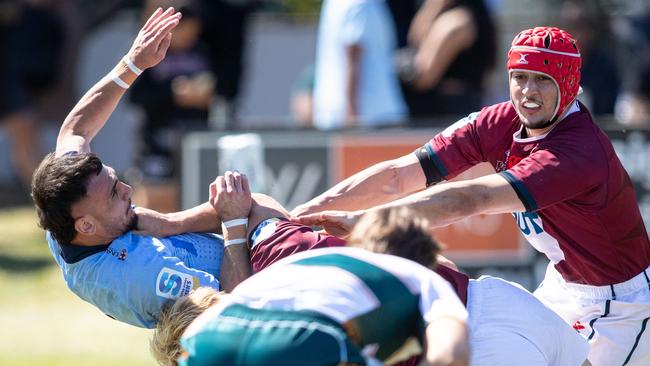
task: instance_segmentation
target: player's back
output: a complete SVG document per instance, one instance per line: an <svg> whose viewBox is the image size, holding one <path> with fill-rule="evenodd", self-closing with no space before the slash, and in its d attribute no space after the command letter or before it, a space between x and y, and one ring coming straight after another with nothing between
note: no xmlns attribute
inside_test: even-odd
<svg viewBox="0 0 650 366"><path fill-rule="evenodd" d="M186 344L208 337L209 332L222 341L225 323L237 324L239 335L255 332L257 337L260 328L266 328L291 321L296 314L311 314L331 320L345 330L346 337L359 349L372 347L374 357L384 361L410 340L420 340L426 323L442 316L451 316L465 321L468 313L448 283L435 273L416 263L399 257L372 253L360 249L343 247L318 249L297 254L280 261L243 282L235 289L221 312L203 315L194 323ZM224 352L233 352L232 347L224 345ZM249 329L242 332L243 323ZM216 339L209 347L215 348Z"/></svg>

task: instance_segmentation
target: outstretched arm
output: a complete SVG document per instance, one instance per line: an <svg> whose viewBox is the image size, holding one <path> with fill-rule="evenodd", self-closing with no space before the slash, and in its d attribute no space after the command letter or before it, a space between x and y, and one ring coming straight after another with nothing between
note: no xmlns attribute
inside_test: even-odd
<svg viewBox="0 0 650 366"><path fill-rule="evenodd" d="M157 237L165 237L190 232L212 232L221 233L221 222L219 217L213 206L208 202L186 210L169 213L162 213L143 207L138 207L134 210L138 216L138 224L137 229L140 233Z"/></svg>
<svg viewBox="0 0 650 366"><path fill-rule="evenodd" d="M210 202L206 202L202 204L182 211L167 213L162 213L142 207L136 207L135 211L138 216L138 224L137 229L139 233L156 237L164 237L181 234L189 232L207 232L222 233L220 216ZM271 198L265 195L257 193L251 193L253 203L249 217L248 231L252 230L260 222L271 217L281 217L288 218L289 214L281 205Z"/></svg>
<svg viewBox="0 0 650 366"><path fill-rule="evenodd" d="M416 155L412 153L402 157L377 164L366 169L344 180L325 192L306 203L298 206L291 212L292 216L297 217L326 210L354 210L370 208L402 197L408 194L424 188L426 179Z"/></svg>
<svg viewBox="0 0 650 366"><path fill-rule="evenodd" d="M439 184L422 191L392 202L365 210L351 211L327 211L303 216L296 219L302 224L323 226L331 234L342 237L347 236L356 223L363 214L371 210L380 210L386 208L405 206L410 208L417 214L427 219L433 227L442 227L471 216L479 214L493 214L526 211L526 208L505 178L498 174L493 174L469 180Z"/></svg>
<svg viewBox="0 0 650 366"><path fill-rule="evenodd" d="M56 155L59 156L69 151L90 152L90 143L107 121L125 92L125 88L116 84L121 81L127 87L135 81L137 75L124 61L120 61L109 74L105 76L90 89L73 108L62 124L57 140ZM155 11L139 32L131 48L125 57L138 69L143 70L156 65L164 58L172 37L171 30L178 24L181 14L170 7L164 13L160 7Z"/></svg>

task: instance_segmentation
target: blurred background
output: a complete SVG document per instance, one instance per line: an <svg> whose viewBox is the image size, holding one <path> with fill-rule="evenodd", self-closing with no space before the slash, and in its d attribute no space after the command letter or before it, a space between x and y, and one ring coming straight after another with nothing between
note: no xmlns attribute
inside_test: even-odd
<svg viewBox="0 0 650 366"><path fill-rule="evenodd" d="M0 365L151 365L147 342L151 332L115 322L68 291L48 251L28 196L31 172L46 152L53 150L59 126L76 101L124 56L145 18L158 6L174 5L184 13L165 61L141 75L95 140L92 148L135 188L134 203L163 211L175 211L207 200L207 184L226 168L237 168L250 174L256 191L264 191L291 208L315 196L338 181L374 163L412 151L443 128L485 105L509 100L505 59L511 40L520 30L541 24L563 27L578 39L583 56L581 101L593 112L597 123L606 131L633 180L647 228L650 223L650 2L639 0L367 0L368 6L347 13L353 0L187 0L183 1L127 0L0 0L0 245ZM447 254L473 276L487 273L512 279L533 290L547 262L524 243L510 215L475 217L435 232L436 237L447 245ZM489 168L478 167L460 178L489 173ZM348 93L351 74L356 92Z"/></svg>

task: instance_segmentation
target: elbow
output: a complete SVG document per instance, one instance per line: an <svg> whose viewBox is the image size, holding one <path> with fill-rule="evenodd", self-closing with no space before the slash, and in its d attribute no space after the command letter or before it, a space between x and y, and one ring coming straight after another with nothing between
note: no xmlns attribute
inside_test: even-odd
<svg viewBox="0 0 650 366"><path fill-rule="evenodd" d="M393 199L401 198L403 194L408 192L408 183L401 173L401 168L396 160L385 162L385 166L381 168L385 173L384 183L382 187L382 193L383 193L389 196Z"/></svg>

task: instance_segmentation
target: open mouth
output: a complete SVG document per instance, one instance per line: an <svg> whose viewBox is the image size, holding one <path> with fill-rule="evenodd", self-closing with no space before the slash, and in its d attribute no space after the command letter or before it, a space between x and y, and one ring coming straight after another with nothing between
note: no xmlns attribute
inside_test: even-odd
<svg viewBox="0 0 650 366"><path fill-rule="evenodd" d="M531 101L527 101L523 103L522 102L522 106L528 109L538 109L542 106L539 103Z"/></svg>

